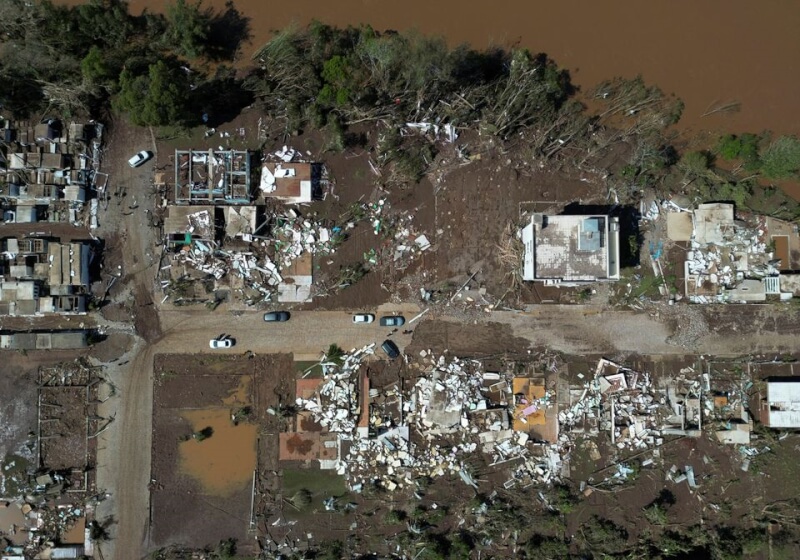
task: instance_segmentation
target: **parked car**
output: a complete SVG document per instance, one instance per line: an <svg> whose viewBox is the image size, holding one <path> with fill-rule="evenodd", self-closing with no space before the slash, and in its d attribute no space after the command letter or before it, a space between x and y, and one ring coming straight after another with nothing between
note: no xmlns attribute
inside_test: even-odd
<svg viewBox="0 0 800 560"><path fill-rule="evenodd" d="M353 322L357 324L361 323L368 324L373 322L375 318L374 314L353 314Z"/></svg>
<svg viewBox="0 0 800 560"><path fill-rule="evenodd" d="M138 153L132 157L128 160L130 167L135 168L141 165L147 161L151 158L153 154L147 150L143 150Z"/></svg>
<svg viewBox="0 0 800 560"><path fill-rule="evenodd" d="M211 349L220 349L231 348L235 343L234 339L227 337L219 337L221 338L211 339L209 345Z"/></svg>
<svg viewBox="0 0 800 560"><path fill-rule="evenodd" d="M382 349L390 359L397 359L400 355L400 351L396 344L392 341L387 339L383 342L381 347Z"/></svg>
<svg viewBox="0 0 800 560"><path fill-rule="evenodd" d="M385 316L380 318L380 325L388 327L399 327L405 324L405 318L402 316Z"/></svg>
<svg viewBox="0 0 800 560"><path fill-rule="evenodd" d="M280 311L273 312L269 312L264 315L264 322L284 322L290 320L290 315L288 312Z"/></svg>

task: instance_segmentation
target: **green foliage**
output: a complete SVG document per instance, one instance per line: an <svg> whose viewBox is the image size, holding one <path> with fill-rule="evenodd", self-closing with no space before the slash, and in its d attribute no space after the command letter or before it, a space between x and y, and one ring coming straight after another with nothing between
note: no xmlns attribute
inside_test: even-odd
<svg viewBox="0 0 800 560"><path fill-rule="evenodd" d="M197 58L205 54L210 32L211 17L209 12L201 9L201 0L194 4L190 4L185 0L176 0L175 3L167 6L166 15L168 26L165 41L176 50L178 54L190 58Z"/></svg>
<svg viewBox="0 0 800 560"><path fill-rule="evenodd" d="M474 547L473 537L467 532L462 530L455 533L448 539L447 554L447 558L453 560L461 560L468 559Z"/></svg>
<svg viewBox="0 0 800 560"><path fill-rule="evenodd" d="M727 182L716 185L711 189L711 198L715 200L726 201L733 201L738 208L746 208L752 195L752 189L748 183L735 183Z"/></svg>
<svg viewBox="0 0 800 560"><path fill-rule="evenodd" d="M236 539L231 538L220 541L214 551L214 556L221 560L230 560L235 556L236 552Z"/></svg>
<svg viewBox="0 0 800 560"><path fill-rule="evenodd" d="M328 541L318 544L314 555L315 560L341 560L344 552L344 544L340 541Z"/></svg>
<svg viewBox="0 0 800 560"><path fill-rule="evenodd" d="M322 69L321 76L325 83L318 96L319 101L324 104L344 106L350 99L349 79L350 72L346 58L336 55L324 62Z"/></svg>
<svg viewBox="0 0 800 560"><path fill-rule="evenodd" d="M244 406L236 410L232 415L232 423L237 426L239 423L244 422L248 420L252 417L253 411L252 407L248 406Z"/></svg>
<svg viewBox="0 0 800 560"><path fill-rule="evenodd" d="M584 541L582 544L585 550L593 552L598 551L608 554L619 554L625 551L628 547L627 543L628 535L627 531L622 527L610 520L601 518L597 516L593 516L583 524L580 531Z"/></svg>
<svg viewBox="0 0 800 560"><path fill-rule="evenodd" d="M534 559L551 560L565 558L569 558L569 545L560 539L536 534L525 544L525 548L528 558Z"/></svg>
<svg viewBox="0 0 800 560"><path fill-rule="evenodd" d="M312 501L312 493L307 489L303 488L294 493L290 499L289 497L289 502L293 504L297 508L302 510L310 505Z"/></svg>
<svg viewBox="0 0 800 560"><path fill-rule="evenodd" d="M131 112L135 124L158 124L183 121L190 96L186 77L173 72L177 64L170 60L173 52L185 57L217 57L236 49L241 37L247 37L247 23L231 5L217 16L195 4L179 0L167 8L167 16L146 12L138 16L129 13L127 0L88 0L75 6L67 6L47 0L1 0L0 17L4 47L0 52L0 73L4 86L0 93L0 104L22 117L45 109L66 115L77 112L106 113L110 93L123 89L123 95L112 104L114 111ZM237 33L234 40L212 35L212 25L220 31L227 29ZM195 69L194 81L199 87L203 82L203 74ZM169 70L165 73L158 63L165 63ZM155 67L154 75L149 75L147 67ZM230 105L231 100L225 98L219 104ZM155 84L152 91L147 91L151 81ZM244 106L233 102L232 107Z"/></svg>
<svg viewBox="0 0 800 560"><path fill-rule="evenodd" d="M378 33L369 27L338 29L314 22L305 30L285 29L259 50L255 57L260 62L262 71L246 82L267 107L292 117L292 129L296 126L294 119L303 112L297 109L313 104L317 106L309 115L336 113L341 116L344 124L357 120L387 118L400 122L416 121L461 122L479 120L486 131L505 137L524 127L550 123L555 117L571 91L567 75L545 57L532 55L525 50L480 52L461 47L450 50L443 39L412 33Z"/></svg>
<svg viewBox="0 0 800 560"><path fill-rule="evenodd" d="M81 62L81 69L84 79L88 82L94 84L103 85L108 83L117 77L109 65L101 49L95 45L89 51Z"/></svg>
<svg viewBox="0 0 800 560"><path fill-rule="evenodd" d="M208 426L192 434L192 438L199 442L201 442L209 438L213 435L214 431L212 427Z"/></svg>
<svg viewBox="0 0 800 560"><path fill-rule="evenodd" d="M730 160L741 159L744 163L745 169L753 171L760 167L759 146L761 138L753 133L745 133L738 136L730 134L721 137L717 146L716 151L723 159Z"/></svg>
<svg viewBox="0 0 800 560"><path fill-rule="evenodd" d="M700 151L696 152L689 152L683 155L680 160L679 165L685 172L687 176L694 177L700 176L706 173L711 165L712 161L710 156L707 152Z"/></svg>
<svg viewBox="0 0 800 560"><path fill-rule="evenodd" d="M741 139L731 133L727 135L723 136L719 139L716 152L724 159L729 160L737 159L741 153L742 145Z"/></svg>
<svg viewBox="0 0 800 560"><path fill-rule="evenodd" d="M329 346L326 353L327 360L333 362L337 364L343 363L344 353L343 349L334 343Z"/></svg>
<svg viewBox="0 0 800 560"><path fill-rule="evenodd" d="M136 74L126 67L120 75L119 84L120 91L115 101L115 109L127 113L132 123L142 126L161 126L181 124L188 122L188 84L184 73L178 68L169 66L162 59L148 67L147 73Z"/></svg>
<svg viewBox="0 0 800 560"><path fill-rule="evenodd" d="M560 484L554 487L553 491L553 495L550 501L550 505L562 514L568 514L572 512L579 502L578 498L571 490L568 486Z"/></svg>
<svg viewBox="0 0 800 560"><path fill-rule="evenodd" d="M346 138L345 131L339 119L335 117L331 117L324 128L325 140L324 150L331 151L339 153L344 151L346 144Z"/></svg>
<svg viewBox="0 0 800 560"><path fill-rule="evenodd" d="M659 504L654 503L644 508L645 518L652 524L662 526L667 524L667 514L665 508Z"/></svg>
<svg viewBox="0 0 800 560"><path fill-rule="evenodd" d="M762 172L767 177L775 179L785 179L796 177L800 169L800 139L793 136L782 136L774 141L765 149L761 155L762 165Z"/></svg>
<svg viewBox="0 0 800 560"><path fill-rule="evenodd" d="M385 523L390 525L397 524L404 522L407 517L407 515L404 511L400 510L390 510L386 515L384 521Z"/></svg>

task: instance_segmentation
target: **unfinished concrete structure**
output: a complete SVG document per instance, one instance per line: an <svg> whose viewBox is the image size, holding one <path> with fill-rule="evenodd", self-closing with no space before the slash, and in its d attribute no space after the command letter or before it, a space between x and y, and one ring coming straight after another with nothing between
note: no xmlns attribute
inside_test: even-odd
<svg viewBox="0 0 800 560"><path fill-rule="evenodd" d="M175 173L175 182L174 203L179 204L214 204L243 205L248 204L252 201L251 182L250 155L248 151L228 150L217 151L212 149L201 151L191 150L176 150L174 159Z"/></svg>
<svg viewBox="0 0 800 560"><path fill-rule="evenodd" d="M547 285L573 286L590 282L618 280L620 271L619 256L619 219L606 215L548 215L536 213L532 216L529 224L522 229L521 236L524 245L523 280L543 282Z"/></svg>

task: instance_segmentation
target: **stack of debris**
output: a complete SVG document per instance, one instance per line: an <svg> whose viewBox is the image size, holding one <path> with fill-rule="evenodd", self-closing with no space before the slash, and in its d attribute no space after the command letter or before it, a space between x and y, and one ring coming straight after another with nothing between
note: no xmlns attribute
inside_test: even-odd
<svg viewBox="0 0 800 560"><path fill-rule="evenodd" d="M734 204L722 203L702 204L690 212L674 204L663 203L666 211L668 237L673 241L686 244L685 275L685 292L692 303L735 302L752 302L765 301L767 295L780 293L779 279L780 263L769 243L765 218L757 216L734 216Z"/></svg>
<svg viewBox="0 0 800 560"><path fill-rule="evenodd" d="M429 351L423 354L428 366L412 388L406 394L395 384L382 390L370 389L368 380L360 371L363 360L373 353L374 344L345 355L341 363L323 363L324 378L316 394L308 398L297 398L297 405L313 415L315 422L338 435L341 454L335 468L356 491L366 484L378 484L387 489L411 488L419 476L439 477L448 474L458 475L469 485L475 484L464 463L478 449L490 457L492 466L508 463L512 470L508 488L518 483L526 485L551 482L560 476L561 461L555 445L537 445L528 431L512 429L510 407L517 406L511 392L511 384L501 380L498 373L484 373L480 361L433 356ZM551 407L551 395L543 394L534 406L544 409ZM416 428L421 438L412 438L411 428Z"/></svg>
<svg viewBox="0 0 800 560"><path fill-rule="evenodd" d="M319 223L301 217L295 212L291 212L277 218L276 225L273 231L274 238L273 245L276 251L276 259L282 267L289 267L296 260L305 254L316 255L326 255L334 253L336 245L342 240L342 229L338 227L330 228L324 227Z"/></svg>
<svg viewBox="0 0 800 560"><path fill-rule="evenodd" d="M567 410L559 413L559 422L566 432L584 432L586 425L597 428L610 434L611 443L619 449L644 449L662 444L661 431L661 419L662 407L667 401L654 394L649 374L637 372L605 359L599 359L593 380L585 384L578 400ZM569 436L563 435L562 442L569 442Z"/></svg>

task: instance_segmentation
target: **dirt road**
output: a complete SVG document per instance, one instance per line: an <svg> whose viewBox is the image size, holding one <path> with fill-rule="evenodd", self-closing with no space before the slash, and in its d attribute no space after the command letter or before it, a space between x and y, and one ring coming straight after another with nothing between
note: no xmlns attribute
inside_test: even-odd
<svg viewBox="0 0 800 560"><path fill-rule="evenodd" d="M106 368L107 375L116 388L116 395L103 403L100 415L116 418L99 442L97 457L98 469L97 484L112 495L98 507L98 518L113 517L117 522L112 528L112 538L101 545L104 558L138 559L145 555L149 499L150 447L152 427L152 371L155 348L151 343L160 336L159 321L151 297L155 277L154 258L156 251L154 230L147 225L154 198L151 194L152 163L148 162L134 170L127 165L128 157L140 149L156 150L149 131L130 127L123 122L112 124L115 130L104 158L111 166L104 171L109 172L110 178L108 203L103 205L98 233L101 237L115 239L122 249L116 251L122 256L121 269L113 268L114 273L121 272L119 300L131 299L135 302L134 320L138 337L132 349L115 364ZM119 325L124 330L131 325Z"/></svg>
<svg viewBox="0 0 800 560"><path fill-rule="evenodd" d="M415 306L385 306L375 311L376 319L372 324L354 324L350 313L338 311L293 311L290 321L283 323L264 323L262 312L209 313L206 309L164 311L160 314L163 338L158 344L158 352L194 352L209 351L209 340L225 333L236 340L234 348L212 352L241 353L247 351L258 353L293 352L296 360L314 360L320 358L320 352L334 343L347 351L375 342L379 344L390 335L401 348L410 342L411 336L402 334L404 327L392 334L392 328L379 326L377 317L386 314L403 314L408 321L419 312ZM416 323L407 328L413 328Z"/></svg>
<svg viewBox="0 0 800 560"><path fill-rule="evenodd" d="M117 515L116 558L140 558L147 550L151 432L153 357L158 353L239 353L247 351L258 353L292 352L297 359L314 360L329 345L334 342L347 350L383 340L393 330L374 323L370 325L353 325L350 313L330 311L298 311L285 323L264 323L262 312L209 311L199 308L165 308L160 314L161 336L150 344L140 341L130 354L130 362L119 374L120 397L117 401L117 428L104 442L105 452L99 461L106 488L114 493L112 510ZM534 306L523 312L495 312L478 321L501 336L496 323L508 325L514 337L527 340L532 347L545 347L573 355L602 353L612 356L622 354L685 354L687 350L676 337L676 330L691 334L694 351L719 355L800 351L797 322L792 310L782 309L781 320L769 319L775 310L762 306L682 309L680 316L689 317L693 325L672 325L672 315L604 309L592 306ZM236 345L228 350L211 350L207 341L223 333L229 334L236 339ZM409 319L418 312L413 306L386 306L375 313L404 313ZM411 335L404 335L401 329L391 335L402 349L410 343ZM460 318L443 316L436 320L459 322Z"/></svg>

